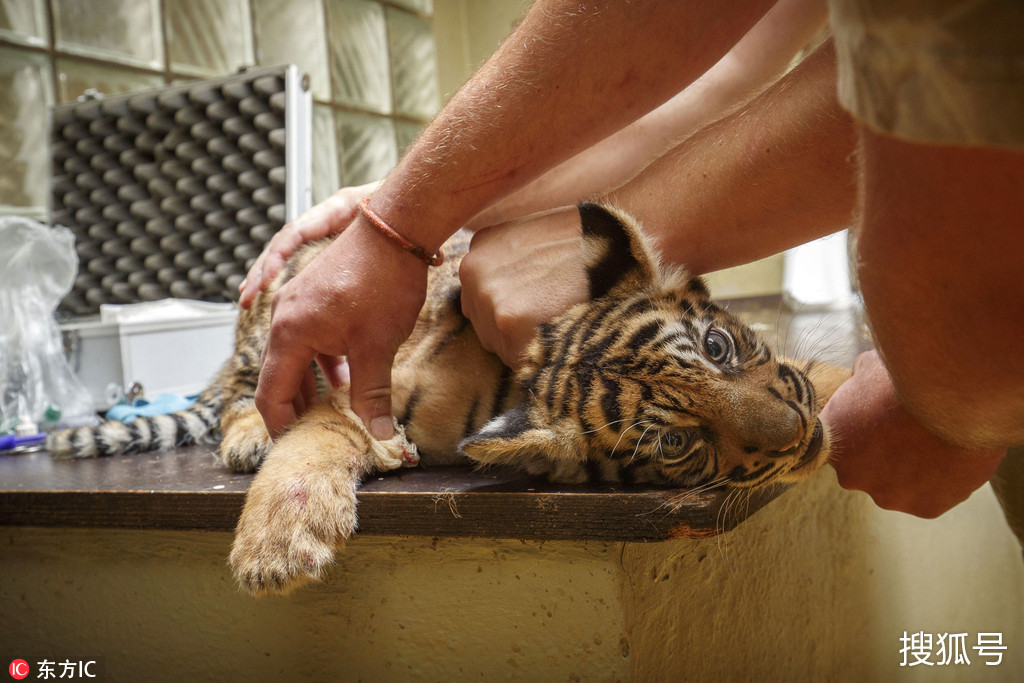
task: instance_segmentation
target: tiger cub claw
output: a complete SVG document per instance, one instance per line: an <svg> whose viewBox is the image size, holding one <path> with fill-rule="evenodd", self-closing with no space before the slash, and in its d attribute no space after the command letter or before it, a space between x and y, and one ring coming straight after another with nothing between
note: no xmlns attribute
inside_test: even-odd
<svg viewBox="0 0 1024 683"><path fill-rule="evenodd" d="M407 439L404 429L395 422L395 435L390 439L383 441L376 441L371 443L369 458L370 471L389 471L400 468L416 467L419 463L420 457L416 445Z"/></svg>

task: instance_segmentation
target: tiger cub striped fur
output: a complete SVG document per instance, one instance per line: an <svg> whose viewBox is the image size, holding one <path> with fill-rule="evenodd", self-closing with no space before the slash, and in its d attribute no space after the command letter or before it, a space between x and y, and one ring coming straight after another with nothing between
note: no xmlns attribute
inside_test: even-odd
<svg viewBox="0 0 1024 683"><path fill-rule="evenodd" d="M430 272L427 300L413 333L399 351L393 368L393 402L398 430L392 440L377 443L349 409L346 390L335 390L272 444L253 401L273 292L321 251L323 242L301 248L272 286L239 316L235 353L194 406L177 414L60 433L49 442L54 453L91 456L169 447L221 437L220 454L225 465L237 471L259 470L248 493L229 560L242 586L253 593L284 591L317 577L333 557L337 544L356 529L355 490L362 476L403 466L475 463L509 465L559 482L632 481L680 487L719 485L748 488L805 478L827 460L828 436L817 416L821 406L845 375L781 362L745 325L711 301L704 283L681 269L662 266L637 225L625 214L592 204L579 205L592 299L539 327L517 375L482 348L460 307L459 262L469 243L463 235L446 244L446 263Z"/></svg>

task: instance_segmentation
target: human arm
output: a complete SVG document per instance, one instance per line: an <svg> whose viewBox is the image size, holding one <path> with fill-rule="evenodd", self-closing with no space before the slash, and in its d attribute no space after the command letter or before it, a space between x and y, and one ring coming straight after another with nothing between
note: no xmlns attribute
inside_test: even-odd
<svg viewBox="0 0 1024 683"><path fill-rule="evenodd" d="M752 98L777 78L827 21L827 5L820 0L779 0L725 55L697 80L656 109L548 171L540 177L488 207L474 217L466 226L474 230L496 225L557 207L574 205L583 199L603 194L622 185L655 159L687 137Z"/></svg>
<svg viewBox="0 0 1024 683"><path fill-rule="evenodd" d="M752 261L847 227L856 197L856 176L852 160L856 145L856 131L852 120L840 106L835 92L836 66L832 40L826 41L795 68L747 106L697 132L621 188L610 193L606 199L640 219L668 260L685 266L696 275Z"/></svg>
<svg viewBox="0 0 1024 683"><path fill-rule="evenodd" d="M638 217L669 261L686 265L695 275L753 260L847 226L855 197L855 172L849 160L855 147L854 125L836 101L834 52L829 41L743 109L712 124L688 138L605 199ZM564 241L569 227L564 221L574 220L578 235L578 219L567 213L557 235L547 241L544 230L523 230L530 222L488 229L485 238L476 241L462 263L463 304L486 348L499 352L505 362L515 366L537 323L550 317L557 296L565 309L579 300L580 286L570 278L582 278L579 249L570 249ZM550 267L556 243L564 266L558 269ZM544 272L555 270L560 274L554 282L546 282ZM507 286L507 282L519 277L519 287ZM545 307L532 303L543 298ZM533 251L545 254L535 259Z"/></svg>
<svg viewBox="0 0 1024 683"><path fill-rule="evenodd" d="M781 73L796 54L827 21L827 8L822 0L779 0L730 51L692 84L658 108L564 162L480 212L465 226L477 230L557 207L573 205L581 199L602 194L622 184L680 140L749 99ZM344 188L285 226L273 238L250 269L241 286L240 306L249 307L257 292L267 287L300 244L340 232L356 217L358 200L376 189L378 182L354 188Z"/></svg>
<svg viewBox="0 0 1024 683"><path fill-rule="evenodd" d="M451 233L487 205L668 99L706 70L762 15L771 2L758 0L718 4L695 2L577 2L569 0L540 0L488 63L456 94L373 195L371 207L400 234L433 253ZM424 266L383 237L361 216L316 258L316 267L309 267L279 290L255 400L271 434L276 435L295 418L311 361L343 353L349 356L353 410L367 423L390 415L390 369L396 349L411 330L426 291ZM386 438L390 429L375 434Z"/></svg>
<svg viewBox="0 0 1024 683"><path fill-rule="evenodd" d="M742 112L709 127L645 171L613 198L654 227L664 250L700 272L769 253L760 248L810 237L846 223L852 214L862 216L859 274L877 339L893 377L876 362L860 361L854 378L839 389L824 410L823 419L838 435L834 463L842 486L867 492L883 507L932 518L959 502L987 480L1000 461L1005 445L1024 442L1024 355L1018 350L1024 307L1019 294L1019 238L1014 228L1023 212L1024 162L1020 153L972 148L939 149L904 143L862 130L866 205L855 213L855 171L850 163L857 135L852 121L836 106L833 76L800 82L811 73L801 67ZM778 138L785 130L772 132L772 122L806 134ZM779 229L779 234L764 236L763 228Z"/></svg>

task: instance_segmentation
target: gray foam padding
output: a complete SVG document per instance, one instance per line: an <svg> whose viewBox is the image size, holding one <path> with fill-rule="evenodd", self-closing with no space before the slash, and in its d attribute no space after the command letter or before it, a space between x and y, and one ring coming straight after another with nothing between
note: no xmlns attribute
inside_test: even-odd
<svg viewBox="0 0 1024 683"><path fill-rule="evenodd" d="M164 88L77 102L52 108L52 173L51 224L68 226L74 233L81 266L75 284L60 306L61 313L80 315L96 314L101 303L130 303L172 297L217 301L236 300L240 281L273 234L297 211L287 205L287 148L297 136L289 136L284 125L310 127L308 107L298 112L286 95L286 87L301 87L286 77L286 66L252 71L223 79L191 82Z"/></svg>

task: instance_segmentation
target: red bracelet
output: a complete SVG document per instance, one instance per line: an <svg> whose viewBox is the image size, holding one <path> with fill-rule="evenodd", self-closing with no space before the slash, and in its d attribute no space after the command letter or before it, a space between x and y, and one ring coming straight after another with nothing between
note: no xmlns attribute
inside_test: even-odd
<svg viewBox="0 0 1024 683"><path fill-rule="evenodd" d="M361 212L377 230L429 266L440 266L444 261L443 250L431 255L422 247L411 242L392 228L375 212L369 206L370 195L360 199L359 208Z"/></svg>

